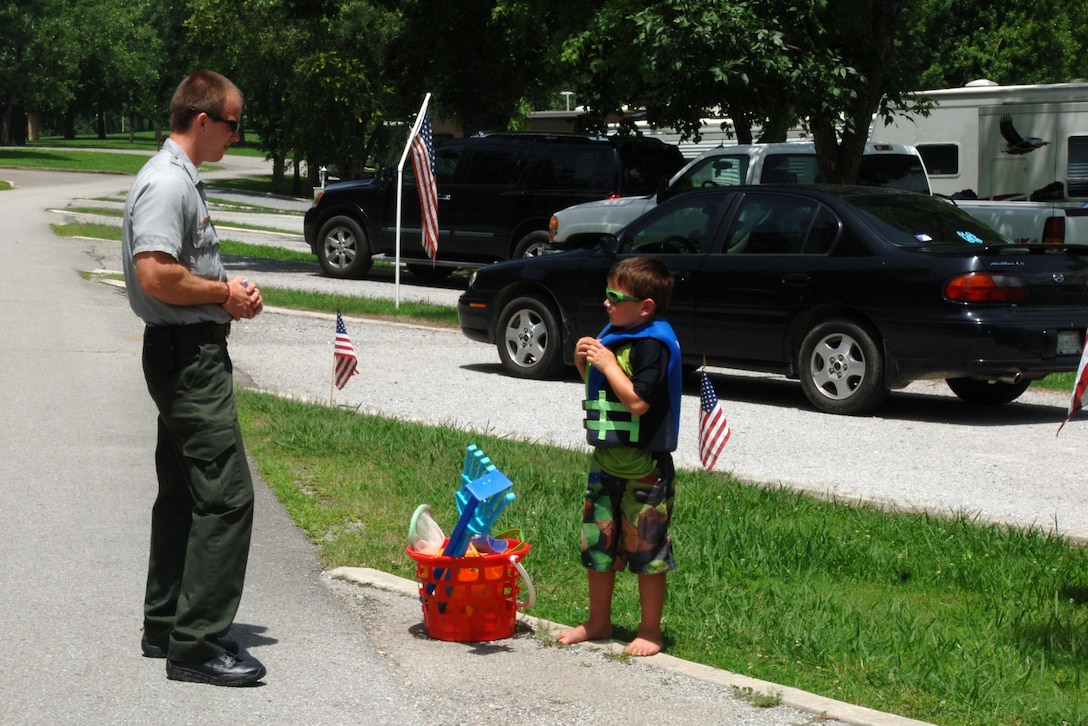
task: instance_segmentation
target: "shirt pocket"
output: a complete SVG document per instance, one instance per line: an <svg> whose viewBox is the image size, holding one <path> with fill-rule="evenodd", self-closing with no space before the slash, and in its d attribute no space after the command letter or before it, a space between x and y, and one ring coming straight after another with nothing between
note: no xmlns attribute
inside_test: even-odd
<svg viewBox="0 0 1088 726"><path fill-rule="evenodd" d="M212 224L210 216L206 216L195 229L193 241L194 247L204 250L218 247L219 241L213 224Z"/></svg>

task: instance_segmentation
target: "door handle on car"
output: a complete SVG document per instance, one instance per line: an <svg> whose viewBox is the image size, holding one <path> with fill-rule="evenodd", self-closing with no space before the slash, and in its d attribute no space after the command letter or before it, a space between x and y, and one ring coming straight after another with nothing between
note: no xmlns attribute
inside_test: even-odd
<svg viewBox="0 0 1088 726"><path fill-rule="evenodd" d="M811 277L806 273L788 273L783 278L783 284L790 287L803 287L808 286L811 282Z"/></svg>

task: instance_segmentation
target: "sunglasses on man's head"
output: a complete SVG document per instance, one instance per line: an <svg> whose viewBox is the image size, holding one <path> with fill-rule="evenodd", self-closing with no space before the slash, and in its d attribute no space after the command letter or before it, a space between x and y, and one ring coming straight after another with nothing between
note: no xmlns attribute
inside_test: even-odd
<svg viewBox="0 0 1088 726"><path fill-rule="evenodd" d="M605 293L606 298L611 304L615 304L628 301L641 301L645 298L630 295L606 288Z"/></svg>
<svg viewBox="0 0 1088 726"><path fill-rule="evenodd" d="M191 107L188 109L195 114L203 113L214 121L225 124L229 127L231 133L238 133L241 127L241 120L232 120L224 118L212 113Z"/></svg>

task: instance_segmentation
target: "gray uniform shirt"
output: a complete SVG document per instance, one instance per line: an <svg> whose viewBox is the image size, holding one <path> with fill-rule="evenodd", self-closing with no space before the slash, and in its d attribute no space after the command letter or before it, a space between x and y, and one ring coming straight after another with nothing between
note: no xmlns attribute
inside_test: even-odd
<svg viewBox="0 0 1088 726"><path fill-rule="evenodd" d="M139 172L127 196L122 229L122 257L129 302L136 315L152 326L180 325L207 322L226 323L233 317L218 303L184 306L171 305L143 292L136 279L135 255L146 252L166 252L196 276L225 281L227 276L219 255L219 240L210 218L202 182L195 167L178 144L167 138L162 148Z"/></svg>

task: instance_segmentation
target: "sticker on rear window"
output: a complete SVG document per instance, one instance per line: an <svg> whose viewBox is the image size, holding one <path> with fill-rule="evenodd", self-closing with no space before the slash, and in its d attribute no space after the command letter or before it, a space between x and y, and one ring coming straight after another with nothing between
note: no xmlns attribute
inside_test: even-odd
<svg viewBox="0 0 1088 726"><path fill-rule="evenodd" d="M957 234L959 237L970 244L982 244L984 243L982 239L972 233L964 231L958 231Z"/></svg>

